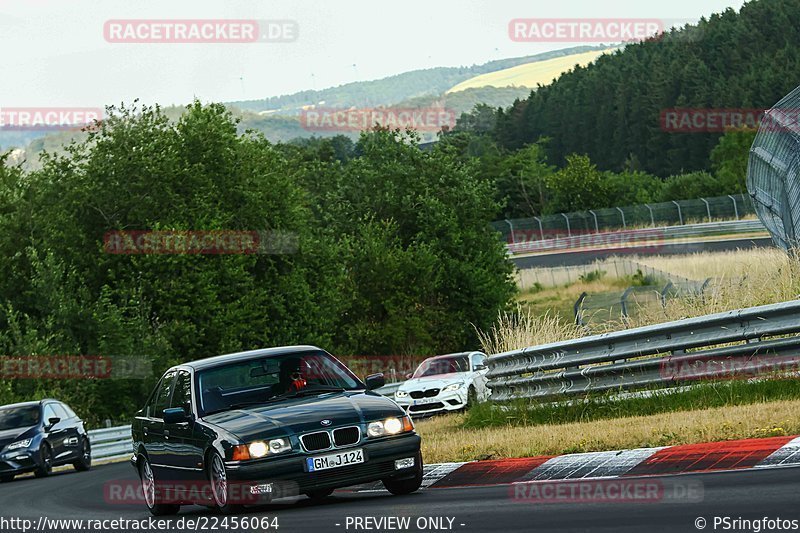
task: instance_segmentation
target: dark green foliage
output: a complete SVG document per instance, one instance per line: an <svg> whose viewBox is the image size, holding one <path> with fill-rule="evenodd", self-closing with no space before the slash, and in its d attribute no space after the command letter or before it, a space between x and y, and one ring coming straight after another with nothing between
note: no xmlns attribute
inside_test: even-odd
<svg viewBox="0 0 800 533"><path fill-rule="evenodd" d="M511 268L502 245L488 227L494 210L492 185L476 177L475 169L444 150L425 153L399 133L381 131L363 135L357 146L346 138L316 139L293 145L273 146L258 135L239 134L236 122L223 105L193 103L175 123L157 108L132 107L117 109L82 142L68 147L64 155L46 155L41 170L27 173L0 163L0 355L113 355L143 357L151 361L154 374L143 380L8 380L0 385L0 403L49 395L63 398L94 424L106 418L122 420L142 404L154 381L168 365L222 353L287 344L312 343L343 354L433 354L477 347L472 324L485 328L512 296ZM120 255L104 253L103 234L116 230L231 230L288 232L297 238L297 253L214 255L172 254Z"/></svg>
<svg viewBox="0 0 800 533"><path fill-rule="evenodd" d="M655 39L628 46L560 77L555 83L538 89L529 97L498 113L493 136L503 149L516 150L545 136L552 140L547 146L549 160L560 167L572 153L587 154L600 169L616 171L631 167L664 177L695 170L711 170L710 152L721 137L721 133L675 133L662 130L660 118L663 110L673 108L769 108L798 85L800 63L800 0L757 0L745 4L738 13L730 9Z"/></svg>

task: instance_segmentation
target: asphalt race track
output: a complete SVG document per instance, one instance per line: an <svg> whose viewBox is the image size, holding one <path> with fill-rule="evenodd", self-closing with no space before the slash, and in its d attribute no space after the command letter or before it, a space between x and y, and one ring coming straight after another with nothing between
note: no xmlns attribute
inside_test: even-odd
<svg viewBox="0 0 800 533"><path fill-rule="evenodd" d="M502 486L423 490L412 495L399 497L383 492L357 493L340 491L318 504L304 498L288 504L277 503L247 510L243 517L277 517L281 532L389 531L393 529L373 529L346 527L347 517L371 517L404 516L412 517L410 531L462 531L467 532L524 531L698 531L694 523L700 516L707 520L705 530L714 531L713 516L759 520L763 518L790 520L800 520L800 467L675 476L660 480L702 482L703 494L698 503L592 503L549 504L515 501L512 496L513 487ZM36 519L43 515L49 518L106 519L124 518L145 519L151 516L142 505L114 505L104 502L104 486L110 482L136 479L132 468L126 463L98 466L86 473L62 472L45 479L23 478L0 484L0 516ZM418 529L414 524L417 517L444 517L454 518L452 529ZM218 517L217 513L202 507L184 507L178 517Z"/></svg>
<svg viewBox="0 0 800 533"><path fill-rule="evenodd" d="M587 264L613 256L620 256L640 254L635 246L624 249L585 250L515 257L510 258L519 269L543 267L570 266ZM711 252L774 246L770 237L762 238L744 238L716 241L703 241L690 243L668 244L662 245L657 253L648 250L644 255L665 255L688 254L707 251Z"/></svg>

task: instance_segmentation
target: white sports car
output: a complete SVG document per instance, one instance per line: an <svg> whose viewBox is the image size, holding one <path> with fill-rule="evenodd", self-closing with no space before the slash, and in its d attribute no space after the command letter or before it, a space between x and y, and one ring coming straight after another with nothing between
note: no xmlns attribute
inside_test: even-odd
<svg viewBox="0 0 800 533"><path fill-rule="evenodd" d="M433 357L423 361L410 378L399 387L394 396L395 401L408 412L413 414L424 415L463 409L475 402L488 399L489 391L486 386L486 374L488 370L485 364L486 354L479 352L465 352Z"/></svg>

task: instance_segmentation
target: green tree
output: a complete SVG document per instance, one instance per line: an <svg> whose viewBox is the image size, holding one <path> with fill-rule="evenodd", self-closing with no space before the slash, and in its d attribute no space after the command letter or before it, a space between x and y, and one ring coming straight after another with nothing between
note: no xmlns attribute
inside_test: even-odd
<svg viewBox="0 0 800 533"><path fill-rule="evenodd" d="M586 155L574 154L567 156L567 165L548 177L548 189L550 193L550 200L547 204L546 209L547 213L554 213L580 211L595 207L604 207L609 205L608 190L602 174Z"/></svg>
<svg viewBox="0 0 800 533"><path fill-rule="evenodd" d="M475 166L469 161L464 162L453 149L445 148L423 153L416 145L416 137L395 131L379 130L361 135L357 148L360 156L345 164L339 187L327 198L324 211L325 226L331 234L340 236L348 278L347 290L348 308L338 330L337 343L346 351L360 350L368 353L425 354L440 353L477 345L473 326L487 327L515 291L511 278L512 266L506 259L503 245L488 225L497 209L492 184L477 175Z"/></svg>
<svg viewBox="0 0 800 533"><path fill-rule="evenodd" d="M755 138L756 130L745 128L730 129L720 138L718 143L711 152L711 159L714 172L721 189L720 194L734 194L746 192L746 180L749 152Z"/></svg>

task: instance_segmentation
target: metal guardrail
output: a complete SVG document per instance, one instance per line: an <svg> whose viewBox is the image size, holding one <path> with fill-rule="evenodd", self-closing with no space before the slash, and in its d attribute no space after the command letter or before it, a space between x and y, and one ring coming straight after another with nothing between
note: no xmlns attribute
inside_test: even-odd
<svg viewBox="0 0 800 533"><path fill-rule="evenodd" d="M396 382L394 383L390 383L383 386L373 391L377 393L390 398L394 397L395 393L404 382Z"/></svg>
<svg viewBox="0 0 800 533"><path fill-rule="evenodd" d="M103 459L104 460L128 457L132 455L131 425L92 430L88 431L93 460Z"/></svg>
<svg viewBox="0 0 800 533"><path fill-rule="evenodd" d="M611 390L624 390L654 386L673 386L698 380L749 374L755 370L796 371L800 362L800 312L800 301L791 301L710 315L581 338L502 353L488 358L488 385L492 391L491 400L503 401L519 398L534 398ZM792 334L796 336L787 338L765 338ZM719 346L736 342L745 344Z"/></svg>
<svg viewBox="0 0 800 533"><path fill-rule="evenodd" d="M522 241L506 244L510 254L561 251L576 249L588 249L600 247L623 247L648 242L653 243L653 248L662 246L668 241L686 238L767 231L760 219L748 220L722 221L696 224L604 232L584 232L569 236L558 236L554 238Z"/></svg>

